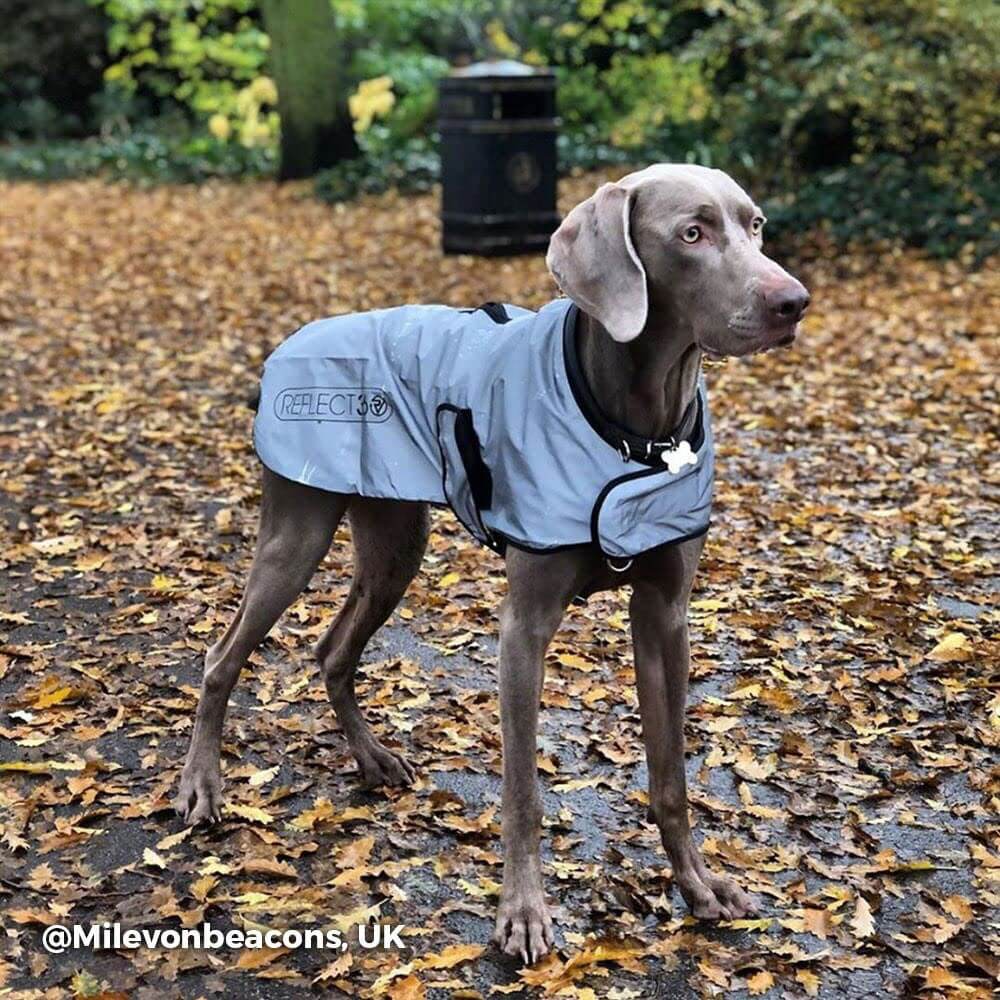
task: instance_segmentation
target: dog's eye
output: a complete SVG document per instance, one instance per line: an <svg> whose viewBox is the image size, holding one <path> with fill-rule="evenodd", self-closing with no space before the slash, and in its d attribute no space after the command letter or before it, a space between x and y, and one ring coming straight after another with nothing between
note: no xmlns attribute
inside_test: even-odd
<svg viewBox="0 0 1000 1000"><path fill-rule="evenodd" d="M765 218L757 216L751 221L751 233L756 236L761 234L765 223Z"/></svg>
<svg viewBox="0 0 1000 1000"><path fill-rule="evenodd" d="M681 235L682 240L689 244L694 244L701 238L702 234L701 228L695 225L691 225L685 229Z"/></svg>

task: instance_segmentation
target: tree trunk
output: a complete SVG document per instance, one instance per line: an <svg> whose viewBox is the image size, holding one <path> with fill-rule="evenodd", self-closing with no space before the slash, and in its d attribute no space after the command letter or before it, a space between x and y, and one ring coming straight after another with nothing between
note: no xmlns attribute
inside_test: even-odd
<svg viewBox="0 0 1000 1000"><path fill-rule="evenodd" d="M278 106L281 119L281 149L279 180L310 177L318 170L357 155L358 149L344 94L345 56L338 41L330 0L262 0L264 19L271 43L270 63L278 91Z"/></svg>

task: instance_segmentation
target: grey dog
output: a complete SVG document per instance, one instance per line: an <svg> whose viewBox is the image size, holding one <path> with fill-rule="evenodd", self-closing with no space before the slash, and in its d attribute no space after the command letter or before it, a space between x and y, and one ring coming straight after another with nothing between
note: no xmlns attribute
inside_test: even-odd
<svg viewBox="0 0 1000 1000"><path fill-rule="evenodd" d="M696 393L702 357L743 356L791 343L809 298L805 287L761 251L763 213L738 184L722 171L687 165L656 165L604 186L570 212L551 240L546 264L562 289L579 308L575 337L584 377L603 414L621 428L654 440L676 426ZM693 839L688 816L683 725L689 664L687 608L704 536L646 551L620 572L591 544L541 554L511 547L504 554L509 591L500 609L500 704L503 753L502 828L505 867L494 940L504 952L534 962L554 945L551 919L544 898L539 850L542 813L536 766L536 739L545 652L572 598L631 584L630 615L642 732L648 761L650 818L658 826L678 887L696 918L733 920L754 912L754 901L733 880L711 873ZM414 780L409 763L375 739L354 694L356 667L369 639L390 615L419 568L428 536L428 504L331 493L284 479L264 468L259 536L246 590L234 620L208 654L195 724L175 806L188 823L218 820L221 812L220 741L228 697L246 660L311 579L345 513L350 519L355 556L353 580L345 604L318 644L316 654L332 705L366 785L400 785Z"/></svg>

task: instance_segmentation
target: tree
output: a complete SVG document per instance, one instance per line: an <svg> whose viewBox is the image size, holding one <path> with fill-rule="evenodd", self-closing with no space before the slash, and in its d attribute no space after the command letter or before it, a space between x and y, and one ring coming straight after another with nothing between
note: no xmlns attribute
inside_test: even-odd
<svg viewBox="0 0 1000 1000"><path fill-rule="evenodd" d="M358 154L358 148L346 103L345 88L345 59L338 37L330 0L262 0L265 25L271 40L271 68L278 90L278 104L281 121L281 150L279 179L284 180L310 176L318 170Z"/></svg>

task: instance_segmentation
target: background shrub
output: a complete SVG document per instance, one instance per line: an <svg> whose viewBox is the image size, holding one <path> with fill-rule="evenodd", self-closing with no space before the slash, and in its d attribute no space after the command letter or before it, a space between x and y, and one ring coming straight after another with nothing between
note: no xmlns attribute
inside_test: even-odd
<svg viewBox="0 0 1000 1000"><path fill-rule="evenodd" d="M332 0L353 87L378 80L378 109L359 120L360 161L339 164L317 180L319 194L335 201L395 184L411 191L429 187L438 172L434 123L438 80L457 59L501 56L553 67L559 78L560 160L563 169L664 160L696 161L728 169L766 197L774 228L789 233L821 225L836 240L886 238L920 244L933 253L982 257L995 249L1000 133L995 121L1000 41L1000 7L991 0L677 0L669 4L635 0ZM0 149L0 173L18 176L63 176L92 170L143 179L254 175L271 167L279 125L268 67L269 41L255 0L0 0L10 30L0 41L0 136L49 141ZM88 131L100 131L106 148L50 143Z"/></svg>
<svg viewBox="0 0 1000 1000"><path fill-rule="evenodd" d="M82 135L94 128L92 99L103 87L102 72L108 61L105 38L109 25L102 14L77 0L0 0L0 138Z"/></svg>

